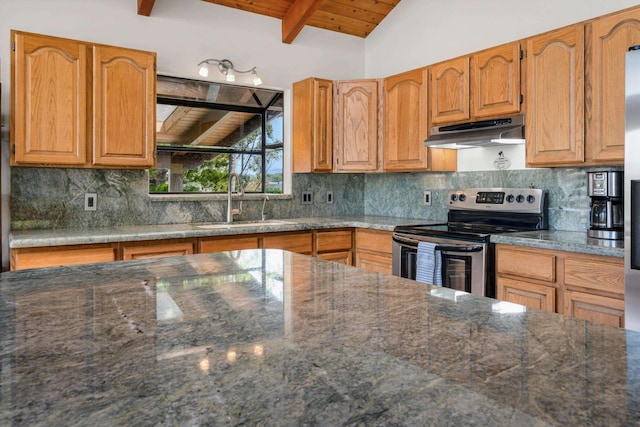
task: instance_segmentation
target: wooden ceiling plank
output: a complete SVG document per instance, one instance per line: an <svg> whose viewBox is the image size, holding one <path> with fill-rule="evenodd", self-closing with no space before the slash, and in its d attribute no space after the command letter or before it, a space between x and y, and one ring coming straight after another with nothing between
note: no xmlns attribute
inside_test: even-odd
<svg viewBox="0 0 640 427"><path fill-rule="evenodd" d="M386 16L393 9L395 5L391 4L387 2L383 2L379 0L331 0L327 3L333 3L345 5L350 7L354 7L376 13L381 14Z"/></svg>
<svg viewBox="0 0 640 427"><path fill-rule="evenodd" d="M344 33L353 35L364 38L375 29L376 25L368 22L357 20L339 15L331 14L319 10L308 23L308 25L316 27Z"/></svg>
<svg viewBox="0 0 640 427"><path fill-rule="evenodd" d="M203 0L203 1L249 12L255 13L280 19L284 17L293 4L293 0L264 0L260 1L252 0Z"/></svg>
<svg viewBox="0 0 640 427"><path fill-rule="evenodd" d="M138 8L138 14L141 15L146 16L150 16L153 8L154 6L155 0L137 0Z"/></svg>
<svg viewBox="0 0 640 427"><path fill-rule="evenodd" d="M290 45L316 11L320 6L323 0L296 0L282 20L282 42Z"/></svg>
<svg viewBox="0 0 640 427"><path fill-rule="evenodd" d="M385 18L384 14L377 13L373 12L353 6L348 6L341 3L328 1L324 3L320 10L327 13L346 17L360 21L372 23L376 25L380 23Z"/></svg>

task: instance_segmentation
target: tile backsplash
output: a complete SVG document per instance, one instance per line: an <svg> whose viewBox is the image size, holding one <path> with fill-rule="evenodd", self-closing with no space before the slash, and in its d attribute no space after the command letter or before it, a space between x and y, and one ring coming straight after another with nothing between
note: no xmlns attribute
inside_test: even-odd
<svg viewBox="0 0 640 427"><path fill-rule="evenodd" d="M444 173L346 174L293 174L292 197L274 196L266 203L265 212L269 218L306 217L357 215L375 215L440 220L446 219L446 195L448 190L469 187L535 187L549 190L549 210L550 228L558 230L585 231L589 223L589 200L587 196L586 173L592 170L622 170L621 166L606 168L566 168ZM149 196L146 171L37 168L11 168L11 229L66 228L76 227L85 228L130 225L225 221L227 200L218 198L214 200L195 197L166 199ZM239 220L260 219L263 199L243 201L243 213ZM84 193L97 193L97 211L84 211ZM312 191L314 204L309 205L300 204L302 191ZM425 206L422 201L424 190L432 190L432 206ZM334 204L325 203L327 191L333 192Z"/></svg>

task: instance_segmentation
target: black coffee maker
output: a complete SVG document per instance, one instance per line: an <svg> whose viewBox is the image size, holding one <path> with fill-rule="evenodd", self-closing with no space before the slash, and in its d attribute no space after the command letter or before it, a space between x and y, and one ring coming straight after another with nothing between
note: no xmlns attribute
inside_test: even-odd
<svg viewBox="0 0 640 427"><path fill-rule="evenodd" d="M609 171L607 172L588 172L588 195L591 199L590 220L590 227L588 231L588 237L613 240L623 240L624 236L624 176L622 171Z"/></svg>

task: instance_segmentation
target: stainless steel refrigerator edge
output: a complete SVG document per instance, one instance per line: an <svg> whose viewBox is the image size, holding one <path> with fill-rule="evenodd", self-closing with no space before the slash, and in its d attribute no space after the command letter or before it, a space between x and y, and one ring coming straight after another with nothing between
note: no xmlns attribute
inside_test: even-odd
<svg viewBox="0 0 640 427"><path fill-rule="evenodd" d="M640 331L640 46L631 47L626 55L625 84L626 95L625 102L625 160L624 171L625 177L624 194L625 198L624 215L625 279L625 328Z"/></svg>

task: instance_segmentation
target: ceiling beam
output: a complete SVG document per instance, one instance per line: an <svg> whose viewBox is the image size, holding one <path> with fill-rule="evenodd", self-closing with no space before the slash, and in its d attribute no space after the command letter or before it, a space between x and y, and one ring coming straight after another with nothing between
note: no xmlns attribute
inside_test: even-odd
<svg viewBox="0 0 640 427"><path fill-rule="evenodd" d="M292 43L314 13L318 9L322 2L322 0L295 0L282 20L282 42L288 44Z"/></svg>
<svg viewBox="0 0 640 427"><path fill-rule="evenodd" d="M138 13L139 15L150 16L153 8L154 6L155 0L137 0L138 6Z"/></svg>

